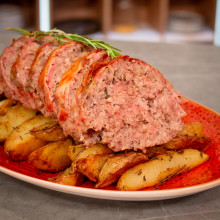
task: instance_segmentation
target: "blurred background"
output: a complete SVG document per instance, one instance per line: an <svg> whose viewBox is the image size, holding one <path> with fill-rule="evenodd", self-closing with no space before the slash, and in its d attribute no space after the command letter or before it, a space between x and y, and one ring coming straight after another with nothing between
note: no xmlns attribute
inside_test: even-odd
<svg viewBox="0 0 220 220"><path fill-rule="evenodd" d="M119 40L128 41L163 42L186 43L202 43L220 45L220 36L217 37L220 27L220 12L216 13L220 7L219 0L0 0L0 32L5 34L4 27L18 27L31 30L36 29L48 30L54 26L67 32L76 33L99 39Z"/></svg>

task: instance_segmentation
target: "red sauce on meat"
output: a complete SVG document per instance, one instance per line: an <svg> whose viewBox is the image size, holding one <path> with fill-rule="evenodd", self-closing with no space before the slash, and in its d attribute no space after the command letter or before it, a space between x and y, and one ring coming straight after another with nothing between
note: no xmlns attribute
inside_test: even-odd
<svg viewBox="0 0 220 220"><path fill-rule="evenodd" d="M214 180L220 178L220 115L201 105L190 100L182 104L183 109L187 112L187 116L183 117L183 123L198 122L202 122L204 129L205 135L211 139L208 148L205 153L209 155L210 159L206 162L195 168L189 172L184 173L169 180L162 185L158 187L159 190L164 189L171 189L183 187L191 186L203 183ZM44 180L57 175L57 173L48 172L44 172L40 171L31 165L27 161L17 162L13 162L6 154L3 149L3 146L0 146L0 166L4 167L11 170L33 177ZM94 183L88 181L81 185L83 187L90 188L94 188ZM115 190L115 186L111 186L105 189L111 190ZM156 187L150 187L142 190L154 190Z"/></svg>

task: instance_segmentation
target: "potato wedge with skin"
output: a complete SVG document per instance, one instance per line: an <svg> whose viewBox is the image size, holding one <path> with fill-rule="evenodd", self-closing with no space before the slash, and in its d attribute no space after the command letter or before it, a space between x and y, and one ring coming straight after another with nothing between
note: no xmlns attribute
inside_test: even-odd
<svg viewBox="0 0 220 220"><path fill-rule="evenodd" d="M98 155L94 155L88 156L84 158L82 158L76 161L76 163L75 168L77 172L81 173L87 177L90 180L94 182L98 182L99 174L102 168L106 162L109 156L108 154L101 155L99 153Z"/></svg>
<svg viewBox="0 0 220 220"><path fill-rule="evenodd" d="M158 184L165 179L173 176L177 174L182 173L191 169L203 163L209 159L209 156L197 150L193 149L186 149L181 152L170 151L168 154L163 155L159 155L156 160L152 160L148 162L140 164L126 171L120 178L117 184L117 188L120 190L138 190L147 187L153 186Z"/></svg>
<svg viewBox="0 0 220 220"><path fill-rule="evenodd" d="M85 158L89 156L96 155L104 155L113 153L113 151L105 145L103 144L96 144L92 146L84 149L82 152L80 152L76 158L76 161L80 159Z"/></svg>
<svg viewBox="0 0 220 220"><path fill-rule="evenodd" d="M100 173L99 176L99 181L96 185L96 188L103 188L113 183L117 182L120 177L125 171L134 166L140 163L141 163L145 162L149 160L147 155L142 153L131 151L129 152L120 153L115 155L110 155L106 162L102 168Z"/></svg>
<svg viewBox="0 0 220 220"><path fill-rule="evenodd" d="M30 131L31 134L36 137L42 140L50 142L54 142L59 141L67 139L66 138L64 134L62 129L58 123L54 122L49 122L34 128Z"/></svg>
<svg viewBox="0 0 220 220"><path fill-rule="evenodd" d="M27 159L28 155L35 150L47 144L49 142L41 140L31 135L29 131L34 127L52 120L41 115L38 115L24 122L12 131L6 140L4 145L4 149L5 151L13 160L18 161Z"/></svg>
<svg viewBox="0 0 220 220"><path fill-rule="evenodd" d="M70 147L69 145L68 151L68 155L72 162L73 161L74 161L78 154L84 150L85 150L85 145L71 145Z"/></svg>
<svg viewBox="0 0 220 220"><path fill-rule="evenodd" d="M194 123L185 124L183 129L179 132L175 138L167 143L166 143L162 145L161 146L167 149L174 150L176 150L190 148L202 150L204 150L207 144L210 140L209 138L205 137L204 130L203 132L203 127L202 123L198 122L192 122Z"/></svg>
<svg viewBox="0 0 220 220"><path fill-rule="evenodd" d="M65 185L76 186L80 185L84 182L85 178L81 173L78 173L76 172L72 174L70 174L70 168L68 168L62 172L55 177L51 178L48 179L48 181L56 183Z"/></svg>
<svg viewBox="0 0 220 220"><path fill-rule="evenodd" d="M72 169L83 174L88 177L91 181L97 182L99 173L100 172L102 167L106 161L109 155L113 153L113 151L103 144L96 144L92 146L84 149L83 151L78 154L72 164Z"/></svg>
<svg viewBox="0 0 220 220"><path fill-rule="evenodd" d="M36 168L46 171L60 171L70 166L71 165L71 161L68 156L68 149L71 144L72 146L72 140L70 139L66 139L68 140L62 141L54 142L40 148L31 153L28 158L29 163L33 164Z"/></svg>
<svg viewBox="0 0 220 220"><path fill-rule="evenodd" d="M8 136L13 130L15 128L21 124L25 121L29 119L34 117L36 114L36 112L37 111L28 109L19 104L16 105L11 107L10 107L5 115L1 115L0 118L0 142L1 142L5 141Z"/></svg>
<svg viewBox="0 0 220 220"><path fill-rule="evenodd" d="M13 101L10 99L6 99L1 101L0 102L0 115L3 115L7 113L9 109L13 106Z"/></svg>

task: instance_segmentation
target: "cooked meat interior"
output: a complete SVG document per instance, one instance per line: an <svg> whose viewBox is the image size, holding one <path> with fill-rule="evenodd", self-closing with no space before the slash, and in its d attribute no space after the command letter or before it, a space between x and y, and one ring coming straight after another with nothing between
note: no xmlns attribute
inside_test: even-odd
<svg viewBox="0 0 220 220"><path fill-rule="evenodd" d="M81 141L88 145L98 142L106 143L112 150L117 151L128 149L140 149L144 150L145 148L165 143L172 139L183 126L181 119L185 114L179 103L178 95L167 80L163 76L160 72L144 62L137 59L133 59L126 56L121 56L95 71L93 80L89 79L86 86L80 88L76 94L75 99L77 104L72 108L74 116L76 117L75 130L73 133L78 133Z"/></svg>

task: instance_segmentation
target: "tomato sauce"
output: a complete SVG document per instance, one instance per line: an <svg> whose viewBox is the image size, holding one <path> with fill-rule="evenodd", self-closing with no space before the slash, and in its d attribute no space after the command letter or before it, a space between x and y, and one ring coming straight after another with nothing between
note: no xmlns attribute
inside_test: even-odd
<svg viewBox="0 0 220 220"><path fill-rule="evenodd" d="M187 115L183 119L184 123L196 122L200 122L203 124L205 135L211 139L211 140L205 153L209 155L210 159L206 162L188 172L182 174L172 178L165 183L160 186L157 186L157 190L167 189L171 189L183 187L191 186L203 183L214 180L220 178L220 115L217 113L193 101L189 100L182 105L183 109L186 111ZM10 159L4 151L3 146L0 146L0 166L4 167L11 170L33 177L44 180L57 175L57 173L49 172L44 172L37 169L26 161L19 162L15 162ZM81 185L87 188L94 188L94 183L88 181ZM115 190L115 186L114 185L104 189ZM151 187L142 190L155 190L155 187Z"/></svg>

